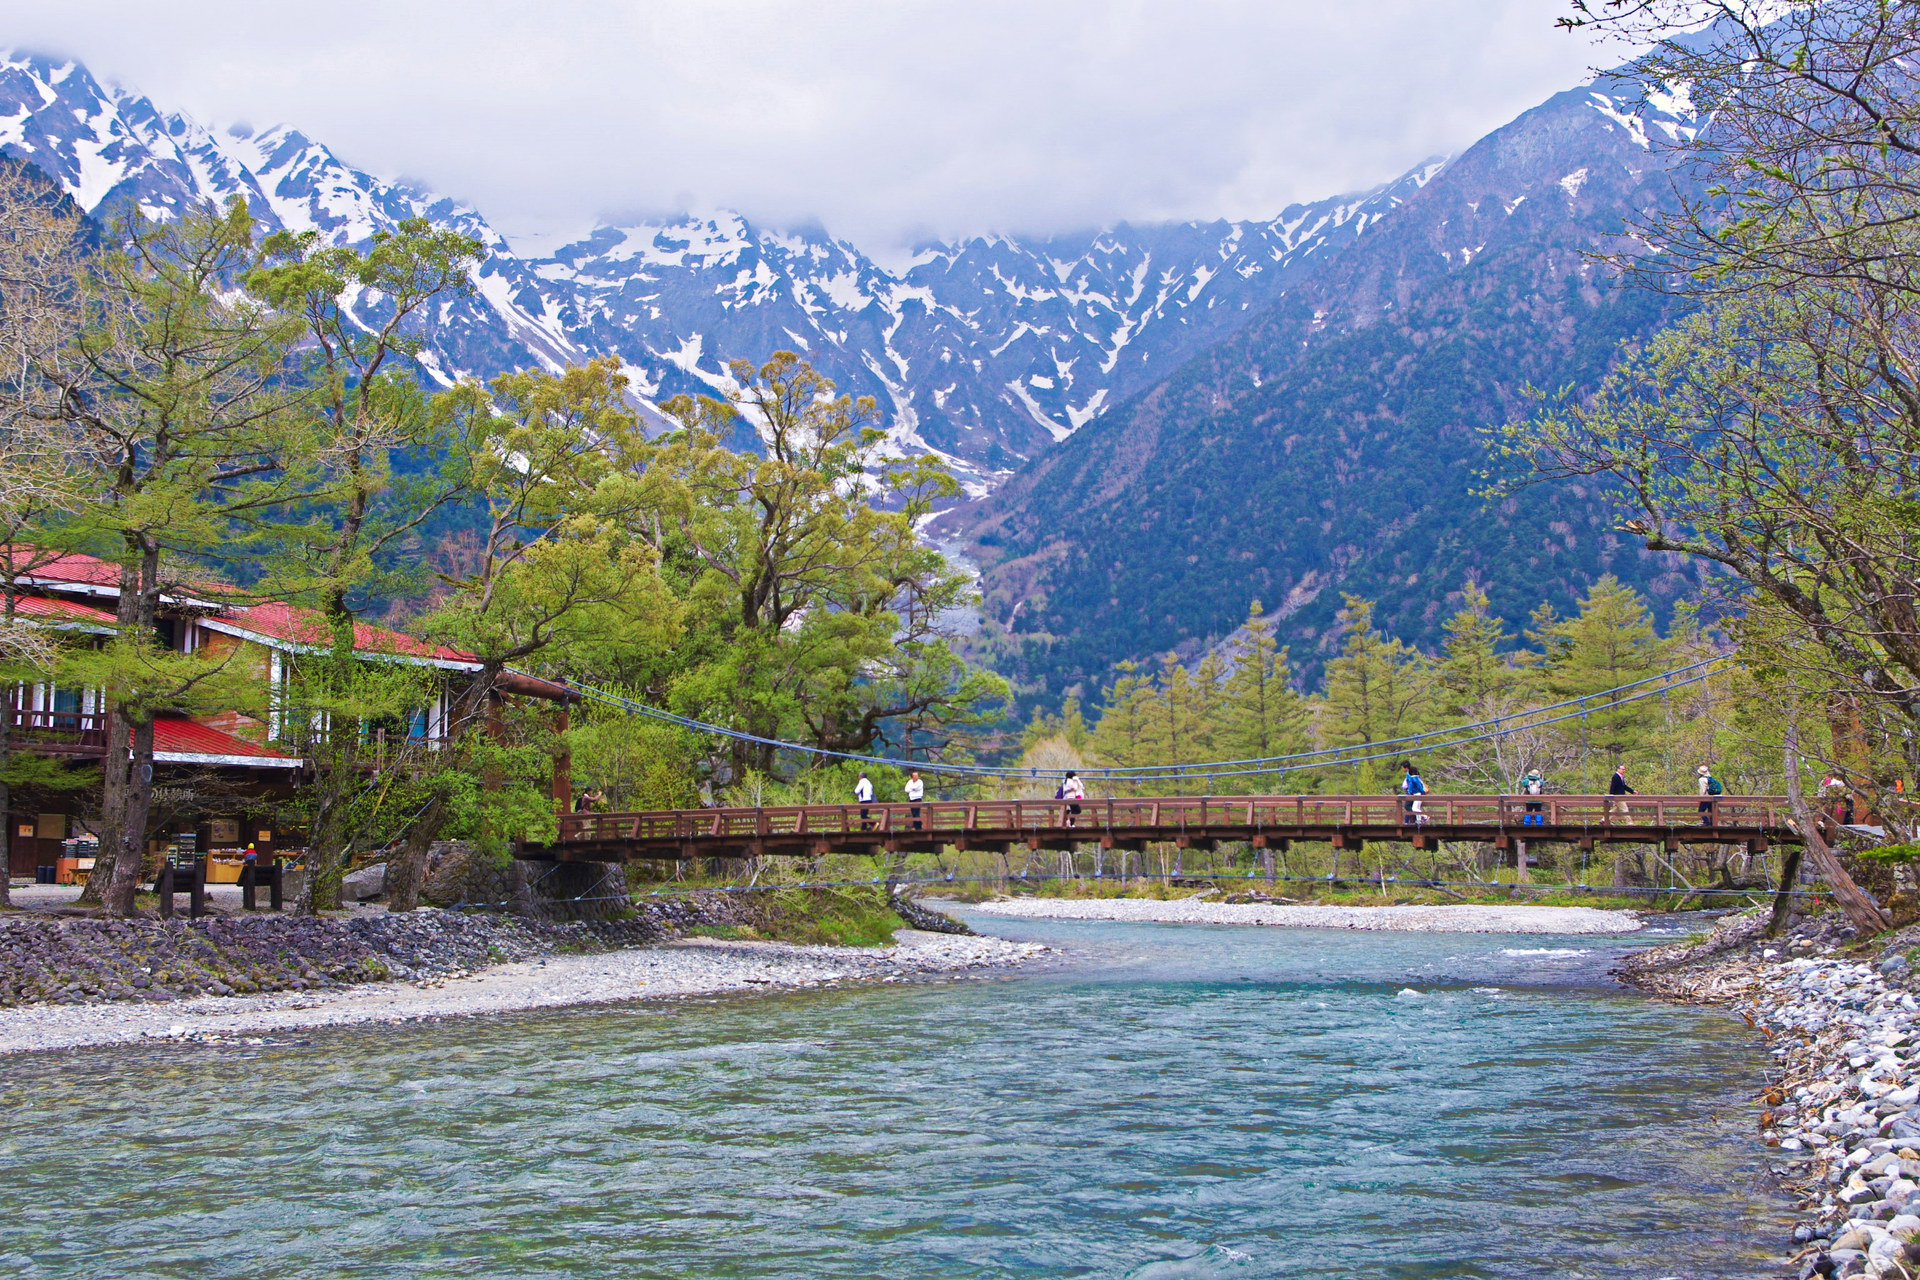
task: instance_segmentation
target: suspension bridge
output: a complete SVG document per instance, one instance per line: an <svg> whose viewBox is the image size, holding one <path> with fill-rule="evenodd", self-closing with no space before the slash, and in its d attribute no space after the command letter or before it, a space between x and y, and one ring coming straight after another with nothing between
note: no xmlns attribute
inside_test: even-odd
<svg viewBox="0 0 1920 1280"><path fill-rule="evenodd" d="M1777 796L1539 795L1170 795L1067 800L942 800L562 814L552 843L523 845L521 857L594 862L865 853L1067 851L1091 846L1138 852L1155 843L1209 850L1236 843L1283 851L1294 841L1326 843L1338 850L1358 850L1368 842L1395 842L1432 850L1442 841L1478 841L1505 850L1517 844L1563 844L1590 851L1602 845L1641 844L1676 852L1684 845L1743 845L1757 855L1775 844L1803 843L1786 798ZM1252 759L1081 770L1101 789L1175 788L1225 777L1275 776L1442 750L1536 729L1672 693L1722 673L1722 658L1714 657L1564 702L1387 741ZM717 737L768 746L804 757L897 767L1003 785L1059 775L1062 771L911 760L809 747L686 718L602 690L573 686L582 699Z"/></svg>
<svg viewBox="0 0 1920 1280"><path fill-rule="evenodd" d="M1441 841L1476 841L1509 850L1516 842L1565 844L1587 850L1614 844L1652 844L1674 853L1684 845L1742 845L1756 855L1776 844L1801 844L1787 799L1773 796L1714 797L1704 812L1700 796L1523 796L1431 794L1414 798L1390 795L1161 796L1067 800L980 800L719 808L563 815L554 842L523 847L521 857L562 861L686 860L715 857L816 856L832 853L936 853L944 848L995 853L1085 848L1140 851L1155 843L1210 850L1235 843L1285 851L1293 841L1326 843L1337 849L1358 851L1367 842L1396 842L1431 850Z"/></svg>

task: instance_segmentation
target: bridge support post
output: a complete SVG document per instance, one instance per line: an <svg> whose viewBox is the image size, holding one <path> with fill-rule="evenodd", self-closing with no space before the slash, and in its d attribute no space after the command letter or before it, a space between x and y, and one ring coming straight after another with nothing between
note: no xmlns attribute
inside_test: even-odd
<svg viewBox="0 0 1920 1280"><path fill-rule="evenodd" d="M1515 866L1515 883L1530 883L1530 873L1527 862L1527 841L1523 839L1515 839L1513 843Z"/></svg>

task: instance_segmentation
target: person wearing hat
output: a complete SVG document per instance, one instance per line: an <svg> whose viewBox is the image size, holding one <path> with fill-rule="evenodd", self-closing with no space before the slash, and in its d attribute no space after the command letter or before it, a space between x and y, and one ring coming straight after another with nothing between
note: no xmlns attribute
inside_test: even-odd
<svg viewBox="0 0 1920 1280"><path fill-rule="evenodd" d="M1527 798L1524 804L1523 825L1544 825L1543 802L1537 798L1544 793L1544 778L1541 772L1536 768L1528 771L1521 780L1521 791Z"/></svg>
<svg viewBox="0 0 1920 1280"><path fill-rule="evenodd" d="M1697 768L1697 785L1700 798L1698 807L1702 826L1714 826L1716 798L1724 793L1724 786L1711 772L1709 766L1702 764Z"/></svg>

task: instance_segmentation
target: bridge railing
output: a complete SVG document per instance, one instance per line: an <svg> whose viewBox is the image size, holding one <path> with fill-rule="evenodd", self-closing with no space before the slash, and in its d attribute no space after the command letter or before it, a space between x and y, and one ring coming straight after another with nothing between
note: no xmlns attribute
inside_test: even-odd
<svg viewBox="0 0 1920 1280"><path fill-rule="evenodd" d="M1523 837L1528 826L1599 828L1665 828L1704 824L1700 796L1501 796L1499 795L1343 795L1099 798L1073 802L1058 800L947 801L761 807L567 814L560 819L560 842L668 842L892 836L1024 834L1084 829L1089 840L1107 832L1168 837L1214 830L1458 827L1512 828ZM1723 796L1712 798L1713 825L1777 831L1791 824L1785 797Z"/></svg>

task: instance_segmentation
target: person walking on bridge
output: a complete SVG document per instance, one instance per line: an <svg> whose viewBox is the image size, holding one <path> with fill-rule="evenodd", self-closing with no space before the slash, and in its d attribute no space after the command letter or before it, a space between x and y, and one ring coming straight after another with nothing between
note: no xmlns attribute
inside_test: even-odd
<svg viewBox="0 0 1920 1280"><path fill-rule="evenodd" d="M1609 799L1607 810L1609 816L1629 816L1628 803L1621 797L1638 794L1636 790L1629 785L1625 777L1624 764L1620 764L1616 768L1609 784L1608 791Z"/></svg>
<svg viewBox="0 0 1920 1280"><path fill-rule="evenodd" d="M1077 825L1077 818L1081 811L1080 801L1085 798L1085 787L1075 771L1068 771L1060 787L1060 797L1066 801L1065 822L1066 827L1073 827Z"/></svg>
<svg viewBox="0 0 1920 1280"><path fill-rule="evenodd" d="M1403 801L1403 826L1424 825L1426 820L1419 797L1427 794L1427 789L1416 765L1409 760L1403 763L1404 776L1400 786L1401 793L1408 798Z"/></svg>
<svg viewBox="0 0 1920 1280"><path fill-rule="evenodd" d="M911 806L910 815L912 828L917 830L922 827L920 802L924 799L925 785L917 770L912 770L904 788L905 795Z"/></svg>
<svg viewBox="0 0 1920 1280"><path fill-rule="evenodd" d="M868 805L872 803L874 798L874 786L864 769L859 775L854 788L854 798L860 806L860 823L862 831L871 830Z"/></svg>
<svg viewBox="0 0 1920 1280"><path fill-rule="evenodd" d="M1697 768L1699 803L1698 807L1702 825L1711 827L1715 824L1716 798L1724 794L1724 786L1711 772L1709 766L1703 764Z"/></svg>
<svg viewBox="0 0 1920 1280"><path fill-rule="evenodd" d="M1541 772L1536 768L1528 771L1521 780L1520 789L1526 798L1524 802L1523 825L1544 825L1544 804L1540 798L1544 792L1545 779Z"/></svg>

